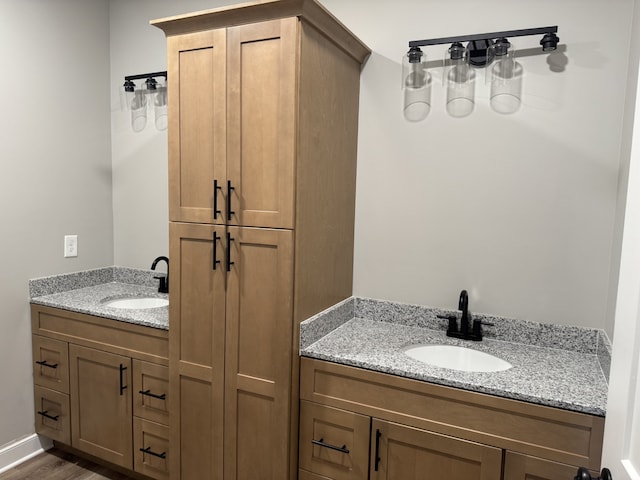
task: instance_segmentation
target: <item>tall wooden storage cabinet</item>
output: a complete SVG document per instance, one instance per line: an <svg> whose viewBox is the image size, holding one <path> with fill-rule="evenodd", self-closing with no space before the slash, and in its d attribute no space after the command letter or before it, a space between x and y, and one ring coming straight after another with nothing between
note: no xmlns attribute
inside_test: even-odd
<svg viewBox="0 0 640 480"><path fill-rule="evenodd" d="M172 480L292 480L297 477L298 405L299 370L298 349L299 322L351 295L359 87L361 66L371 51L314 0L270 0L195 13L151 22L167 34L168 43L170 252L171 265L170 320L171 449L174 453L170 467Z"/></svg>

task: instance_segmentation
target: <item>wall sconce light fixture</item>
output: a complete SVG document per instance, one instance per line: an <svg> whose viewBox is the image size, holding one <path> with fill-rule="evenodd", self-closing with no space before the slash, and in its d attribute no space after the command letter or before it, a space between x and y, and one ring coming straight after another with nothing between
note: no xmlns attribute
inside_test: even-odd
<svg viewBox="0 0 640 480"><path fill-rule="evenodd" d="M159 130L166 130L168 124L167 119L167 71L157 72L125 76L125 81L122 89L126 106L131 115L131 127L134 132L140 132L146 127L148 110L152 105L154 109L155 126ZM135 80L140 80L145 78L144 87L136 88ZM161 78L160 82L155 78Z"/></svg>
<svg viewBox="0 0 640 480"><path fill-rule="evenodd" d="M454 117L464 117L472 113L475 103L475 75L474 68L482 68L494 64L486 74L487 82L491 82L490 104L494 111L505 114L514 112L520 107L523 68L515 59L515 52L507 38L534 35L544 35L540 42L543 52L555 51L560 40L557 34L558 26L544 27L423 40L410 41L408 52L403 60L403 84L404 114L406 119L413 122L423 120L429 114L431 107L431 76L426 69L426 57L422 51L421 47L444 44L451 44L444 62L443 82L446 86L446 103L448 113Z"/></svg>

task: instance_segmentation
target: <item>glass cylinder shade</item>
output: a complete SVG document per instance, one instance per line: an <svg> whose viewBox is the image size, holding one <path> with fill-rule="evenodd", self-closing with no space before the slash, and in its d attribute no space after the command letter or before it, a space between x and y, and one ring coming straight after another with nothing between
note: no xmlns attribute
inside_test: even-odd
<svg viewBox="0 0 640 480"><path fill-rule="evenodd" d="M431 108L431 76L426 70L426 58L420 51L418 55L411 51L403 60L403 74L402 78L403 98L403 109L405 118L409 121L415 122L423 120L428 116Z"/></svg>
<svg viewBox="0 0 640 480"><path fill-rule="evenodd" d="M156 90L153 101L154 107L155 121L155 125L158 130L166 130L168 126L167 105L167 88L165 84L159 84Z"/></svg>
<svg viewBox="0 0 640 480"><path fill-rule="evenodd" d="M503 55L495 57L494 65L491 67L490 78L491 83L490 94L490 104L493 110L502 114L510 114L516 112L519 108L521 104L523 70L522 65L515 60L514 52L511 50Z"/></svg>
<svg viewBox="0 0 640 480"><path fill-rule="evenodd" d="M131 105L131 126L134 132L139 132L145 129L147 119L147 100L145 90L135 90Z"/></svg>
<svg viewBox="0 0 640 480"><path fill-rule="evenodd" d="M453 52L454 48L463 48L462 46L458 47L454 46L449 49L450 59L445 60L445 66L449 68L446 72L446 105L447 111L451 116L460 118L465 117L471 114L474 108L475 102L475 73L469 65L467 51Z"/></svg>

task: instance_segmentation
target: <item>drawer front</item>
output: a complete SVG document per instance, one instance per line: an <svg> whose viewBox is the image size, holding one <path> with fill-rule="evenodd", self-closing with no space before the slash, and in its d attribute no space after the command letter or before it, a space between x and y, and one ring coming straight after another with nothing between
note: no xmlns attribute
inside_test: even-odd
<svg viewBox="0 0 640 480"><path fill-rule="evenodd" d="M368 471L370 421L369 417L346 411L301 400L300 421L300 469L322 476L337 480L366 480Z"/></svg>
<svg viewBox="0 0 640 480"><path fill-rule="evenodd" d="M52 339L33 334L33 367L34 383L54 390L68 394L69 392L69 367L68 346L67 342Z"/></svg>
<svg viewBox="0 0 640 480"><path fill-rule="evenodd" d="M168 367L143 361L133 360L134 411L134 415L158 423L165 425L169 425L169 396Z"/></svg>
<svg viewBox="0 0 640 480"><path fill-rule="evenodd" d="M70 410L69 395L62 393L37 385L34 386L35 406L35 427L36 432L56 441L70 445L71 443L71 433Z"/></svg>
<svg viewBox="0 0 640 480"><path fill-rule="evenodd" d="M158 480L168 480L169 476L169 427L136 417L133 418L134 437L134 470L138 472Z"/></svg>
<svg viewBox="0 0 640 480"><path fill-rule="evenodd" d="M505 454L504 469L504 476L505 480L528 480L532 479L539 480L567 480L575 477L578 467L555 462L514 452L508 451ZM592 478L598 478L598 473L592 471Z"/></svg>

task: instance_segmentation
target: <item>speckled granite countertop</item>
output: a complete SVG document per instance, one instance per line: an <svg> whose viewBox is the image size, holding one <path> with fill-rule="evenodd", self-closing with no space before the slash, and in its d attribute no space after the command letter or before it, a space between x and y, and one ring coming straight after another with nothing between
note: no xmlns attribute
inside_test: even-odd
<svg viewBox="0 0 640 480"><path fill-rule="evenodd" d="M530 322L475 315L494 322L497 327L485 327L485 339L481 342L466 341L447 337L445 333L446 328L436 315L456 312L418 306L376 301L369 299L352 298L302 323L300 355L304 356L493 395L600 416L605 416L608 386L605 374L611 346L602 331L578 327L552 326ZM403 348L416 344L444 344L462 346L486 352L508 361L514 367L504 371L487 373L461 371L432 366L413 359L403 353Z"/></svg>
<svg viewBox="0 0 640 480"><path fill-rule="evenodd" d="M117 267L107 267L105 268L29 280L30 300L32 304L43 305L150 327L169 330L168 306L145 309L128 309L108 307L104 302L130 296L168 298L167 294L157 293L157 280L153 279L158 272Z"/></svg>

